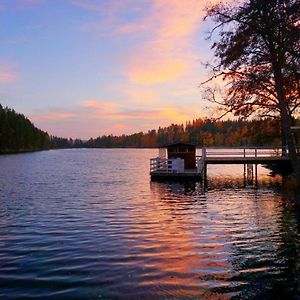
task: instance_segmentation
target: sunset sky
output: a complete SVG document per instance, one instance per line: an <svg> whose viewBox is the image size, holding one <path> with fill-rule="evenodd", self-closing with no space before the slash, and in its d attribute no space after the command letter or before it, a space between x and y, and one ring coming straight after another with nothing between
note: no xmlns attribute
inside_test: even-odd
<svg viewBox="0 0 300 300"><path fill-rule="evenodd" d="M105 134L118 134L145 131L174 123L180 123L209 114L204 108L208 105L201 100L199 83L206 78L208 72L201 63L211 59L213 54L206 39L208 30L212 25L207 22L203 23L204 9L208 2L199 0L56 0L0 0L0 103L26 115L38 127L55 135L84 139Z"/></svg>

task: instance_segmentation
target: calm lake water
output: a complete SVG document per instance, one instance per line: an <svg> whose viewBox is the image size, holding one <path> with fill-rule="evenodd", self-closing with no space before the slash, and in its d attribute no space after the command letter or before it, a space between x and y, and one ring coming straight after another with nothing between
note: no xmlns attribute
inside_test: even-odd
<svg viewBox="0 0 300 300"><path fill-rule="evenodd" d="M167 183L149 182L149 158L157 155L157 150L119 149L82 149L48 151L24 154L0 156L0 299L206 299L300 299L300 217L293 203L293 195L283 194L279 188L280 178L269 178L267 169L259 168L259 189L243 185L243 166L220 166L208 167L208 187L204 192L201 183Z"/></svg>

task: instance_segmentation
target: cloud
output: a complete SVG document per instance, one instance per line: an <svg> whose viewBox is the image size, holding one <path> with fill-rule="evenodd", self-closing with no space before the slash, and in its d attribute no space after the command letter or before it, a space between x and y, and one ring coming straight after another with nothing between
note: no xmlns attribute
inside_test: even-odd
<svg viewBox="0 0 300 300"><path fill-rule="evenodd" d="M194 87L182 88L178 88L172 91L171 90L171 94L177 97L180 97L189 95L193 95L198 92L199 92L197 87L196 86Z"/></svg>
<svg viewBox="0 0 300 300"><path fill-rule="evenodd" d="M146 105L151 105L153 108L153 105L157 105L161 102L161 98L158 92L152 89L148 89L140 88L136 86L131 87L133 86L128 85L128 86L121 88L121 91L124 96L130 103L132 105L138 106L141 105L145 106Z"/></svg>
<svg viewBox="0 0 300 300"><path fill-rule="evenodd" d="M81 111L81 116L91 119L108 120L122 120L137 119L150 118L155 114L151 111L143 111L135 109L133 110L127 108L127 105L125 106L119 103L108 101L98 100L92 99L94 100L85 100L80 103Z"/></svg>
<svg viewBox="0 0 300 300"><path fill-rule="evenodd" d="M91 31L95 32L99 36L103 36L107 35L111 36L118 32L118 27L121 26L122 22L120 19L120 15L124 12L137 12L138 6L134 0L125 0L103 1L81 0L70 0L70 3L78 7L88 11L98 16L98 20L96 21L85 23L80 26L80 29L84 31Z"/></svg>
<svg viewBox="0 0 300 300"><path fill-rule="evenodd" d="M140 131L145 131L162 126L166 126L172 123L182 123L192 118L197 110L195 107L186 107L184 106L176 107L168 105L163 106L158 109L152 109L147 106L130 106L110 101L106 101L98 99L87 99L79 102L78 105L71 108L57 107L50 107L39 110L28 116L40 128L46 130L51 134L57 134L61 135L64 129L73 137L90 138L94 134L115 134L132 133ZM80 132L76 136L74 127Z"/></svg>
<svg viewBox="0 0 300 300"><path fill-rule="evenodd" d="M77 114L71 113L57 112L55 113L50 113L34 114L29 116L30 119L34 121L40 121L49 120L54 121L61 120L65 120L77 118L78 116Z"/></svg>
<svg viewBox="0 0 300 300"><path fill-rule="evenodd" d="M18 75L17 74L12 68L12 66L6 63L0 62L0 84L3 83L10 83L15 81L18 79Z"/></svg>
<svg viewBox="0 0 300 300"><path fill-rule="evenodd" d="M75 5L84 9L93 11L99 13L107 12L111 12L112 13L116 11L120 5L120 1L110 1L106 3L104 2L99 2L88 0L71 0L70 2L74 5Z"/></svg>
<svg viewBox="0 0 300 300"><path fill-rule="evenodd" d="M103 117L108 117L112 116L118 112L119 110L119 104L112 102L108 101L104 101L92 99L88 99L90 100L85 100L80 103L80 106L86 109L86 113L87 112L92 115L100 115Z"/></svg>
<svg viewBox="0 0 300 300"><path fill-rule="evenodd" d="M152 58L150 63L146 57L140 57L134 60L130 61L128 68L124 73L127 77L130 82L141 84L158 84L170 81L175 79L184 73L187 69L187 64L183 60L177 59L172 59L160 57Z"/></svg>
<svg viewBox="0 0 300 300"><path fill-rule="evenodd" d="M81 102L81 106L89 110L85 110L86 117L93 119L98 119L121 120L125 121L132 120L161 120L173 122L181 122L186 120L194 114L195 109L190 107L189 108L165 106L155 109L143 105L137 106L133 106L136 108L128 108L128 105L124 105L116 103L109 102L105 102L98 100L86 100Z"/></svg>
<svg viewBox="0 0 300 300"><path fill-rule="evenodd" d="M15 81L17 78L16 74L10 71L4 70L0 70L0 83L7 83Z"/></svg>
<svg viewBox="0 0 300 300"><path fill-rule="evenodd" d="M72 3L82 8L90 10L99 15L99 21L85 24L81 27L86 30L92 30L100 34L118 35L128 46L126 53L119 58L123 65L123 69L122 73L128 80L131 83L146 85L154 85L173 81L188 72L193 67L195 55L191 49L191 45L199 27L203 16L203 8L206 3L198 0L164 0L134 1L130 0L116 1L110 1L103 4L95 1L79 0L72 0Z"/></svg>
<svg viewBox="0 0 300 300"><path fill-rule="evenodd" d="M199 26L203 14L201 2L197 0L188 0L184 2L176 0L154 0L152 10L146 19L140 21L134 24L127 25L120 30L121 32L146 31L151 32L146 40L139 44L136 48L133 55L129 59L124 73L130 82L142 84L157 84L172 81L185 74L192 66L194 55L191 50L191 41Z"/></svg>

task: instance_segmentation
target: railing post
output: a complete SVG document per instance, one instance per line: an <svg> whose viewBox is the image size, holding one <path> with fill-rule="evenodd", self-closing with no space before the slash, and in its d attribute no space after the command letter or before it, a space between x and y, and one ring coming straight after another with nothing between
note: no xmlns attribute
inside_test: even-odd
<svg viewBox="0 0 300 300"><path fill-rule="evenodd" d="M204 162L206 158L206 149L204 146L202 149L202 158Z"/></svg>
<svg viewBox="0 0 300 300"><path fill-rule="evenodd" d="M255 158L257 158L257 148L255 148Z"/></svg>
<svg viewBox="0 0 300 300"><path fill-rule="evenodd" d="M244 159L246 156L246 149L245 148L243 149Z"/></svg>

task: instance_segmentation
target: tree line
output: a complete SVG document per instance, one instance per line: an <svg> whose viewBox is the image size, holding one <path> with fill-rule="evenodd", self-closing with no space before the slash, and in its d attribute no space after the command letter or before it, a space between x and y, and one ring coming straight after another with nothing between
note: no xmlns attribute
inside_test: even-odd
<svg viewBox="0 0 300 300"><path fill-rule="evenodd" d="M199 118L182 125L173 124L167 127L159 127L158 130L150 130L146 133L140 132L128 135L105 135L90 139L86 141L52 137L53 148L69 148L153 148L162 146L176 142L182 142L195 144L201 146L261 146L265 145L274 146L281 146L280 125L279 120L270 119L245 121L241 120L214 121L210 119L203 119Z"/></svg>
<svg viewBox="0 0 300 300"><path fill-rule="evenodd" d="M203 119L200 118L180 125L173 124L167 127L161 127L157 130L150 130L146 133L141 132L128 135L115 136L113 135L104 135L97 138L88 140L87 142L83 143L84 147L91 148L129 147L144 148L162 146L176 142L183 142L195 144L201 146L251 146L274 145L279 146L281 143L280 128L280 124L278 120L270 119L245 121L241 120L214 121L210 119ZM79 145L77 140L77 146Z"/></svg>
<svg viewBox="0 0 300 300"><path fill-rule="evenodd" d="M128 135L104 135L84 141L80 139L71 139L48 135L48 133L36 128L24 115L17 113L12 109L2 107L0 103L0 153L5 153L67 148L153 148L162 146L176 142L181 142L190 143L201 146L260 146L264 145L275 146L281 146L280 124L279 120L269 118L256 120L228 120L224 121L198 118L185 124L175 124L165 127L159 127L158 130L150 130L147 132L140 132ZM300 124L300 120L296 120L296 123Z"/></svg>
<svg viewBox="0 0 300 300"><path fill-rule="evenodd" d="M37 128L23 115L15 112L14 110L7 107L3 107L0 103L0 153L24 152L29 151L33 151L47 149L51 148L51 141L49 135L45 132Z"/></svg>

